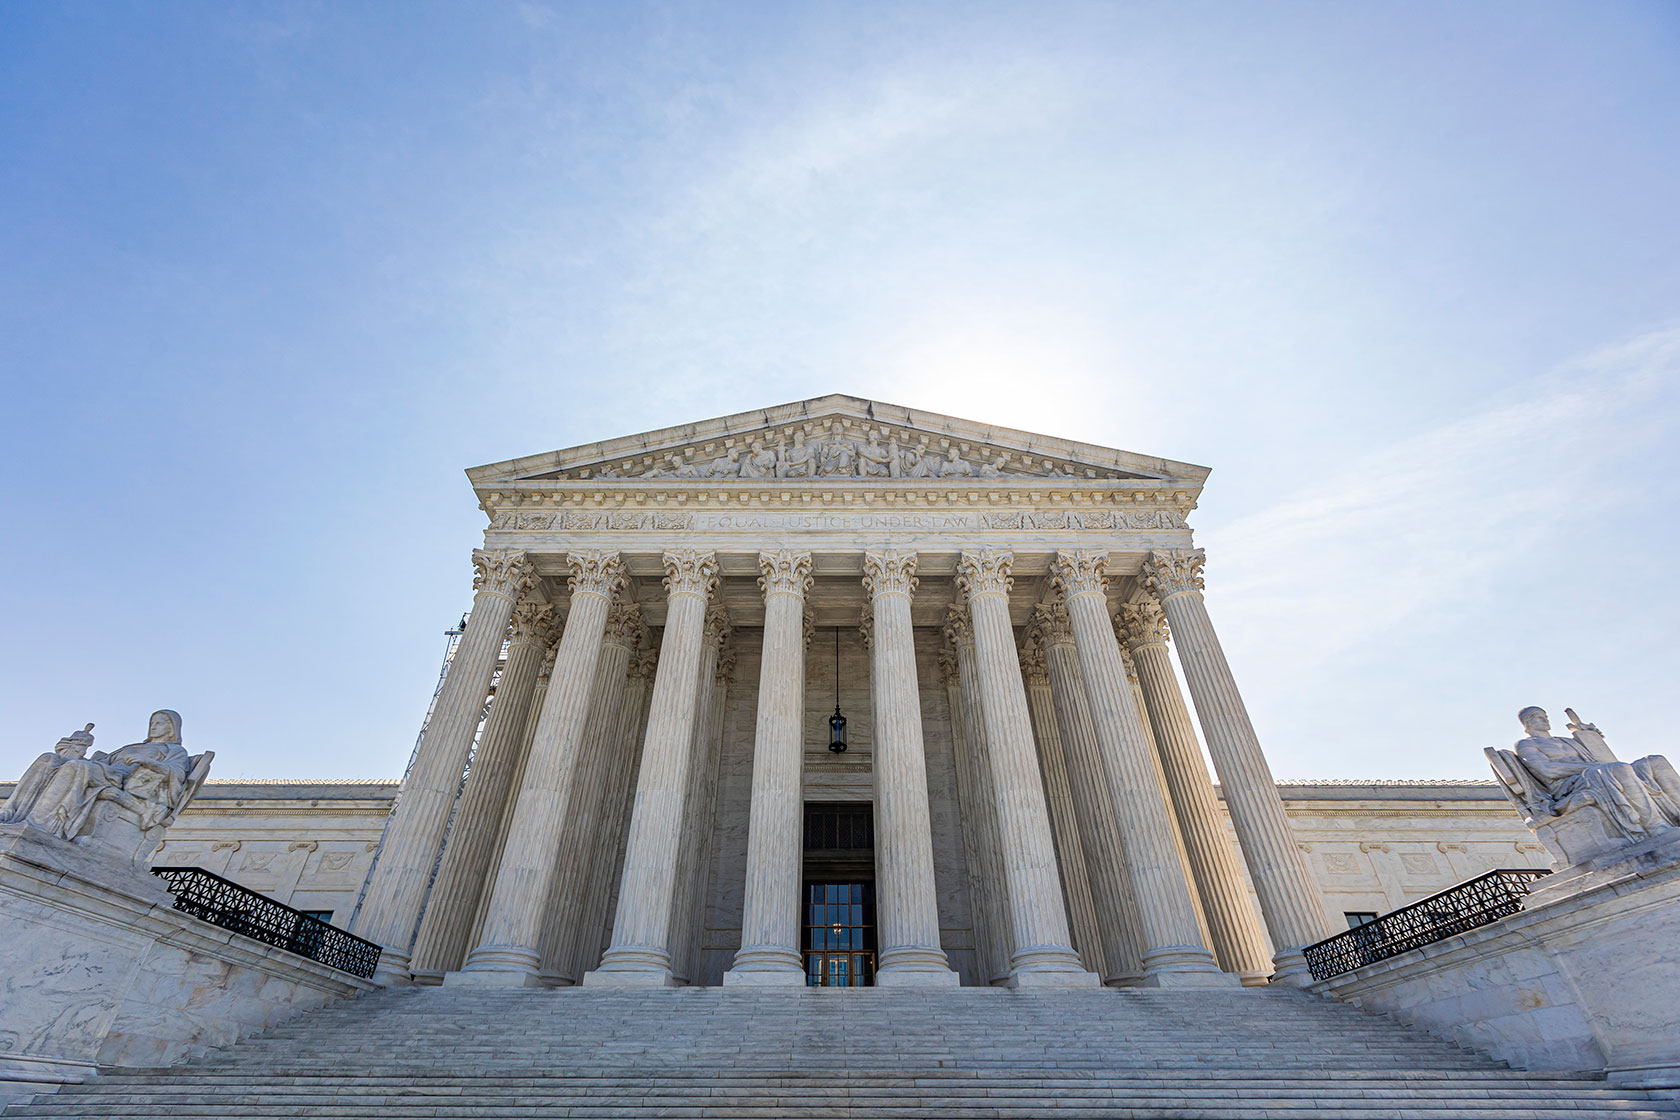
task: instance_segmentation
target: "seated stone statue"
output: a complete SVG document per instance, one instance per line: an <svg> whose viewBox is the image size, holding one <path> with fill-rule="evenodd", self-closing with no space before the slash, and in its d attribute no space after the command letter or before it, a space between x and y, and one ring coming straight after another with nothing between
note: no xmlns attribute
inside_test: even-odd
<svg viewBox="0 0 1680 1120"><path fill-rule="evenodd" d="M1664 756L1653 755L1630 763L1618 761L1595 725L1581 722L1572 709L1566 709L1572 737L1553 736L1546 711L1530 706L1517 714L1527 733L1509 752L1488 748L1485 752L1506 794L1562 867L1632 844L1680 827L1680 775Z"/></svg>
<svg viewBox="0 0 1680 1120"><path fill-rule="evenodd" d="M52 751L38 756L17 783L11 795L0 808L0 823L21 822L26 817L55 772L67 761L83 759L95 739L91 733L95 724L89 723L83 729L62 738L56 743Z"/></svg>
<svg viewBox="0 0 1680 1120"><path fill-rule="evenodd" d="M140 865L147 861L162 841L164 832L196 793L207 776L213 752L190 757L180 744L181 718L175 711L161 710L152 715L146 740L109 753L97 752L90 758L81 757L93 738L86 732L62 740L52 756L43 755L27 772L0 817L5 823L22 823L68 841L116 855Z"/></svg>

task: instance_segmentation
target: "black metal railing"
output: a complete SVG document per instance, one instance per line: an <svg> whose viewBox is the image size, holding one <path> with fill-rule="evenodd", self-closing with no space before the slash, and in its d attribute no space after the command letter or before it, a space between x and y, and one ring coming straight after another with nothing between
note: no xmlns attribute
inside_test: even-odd
<svg viewBox="0 0 1680 1120"><path fill-rule="evenodd" d="M381 951L380 947L213 873L197 867L154 867L151 872L162 879L174 897L174 909L253 939L359 977L373 976Z"/></svg>
<svg viewBox="0 0 1680 1120"><path fill-rule="evenodd" d="M1494 870L1305 948L1304 952L1313 980L1325 980L1493 922L1520 911L1534 881L1552 873L1543 869L1523 868Z"/></svg>

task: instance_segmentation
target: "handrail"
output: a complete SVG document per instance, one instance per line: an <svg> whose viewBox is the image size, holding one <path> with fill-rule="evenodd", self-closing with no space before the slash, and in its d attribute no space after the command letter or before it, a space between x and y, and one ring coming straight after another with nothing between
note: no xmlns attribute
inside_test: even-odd
<svg viewBox="0 0 1680 1120"><path fill-rule="evenodd" d="M1449 888L1305 948L1304 952L1313 980L1328 979L1496 921L1520 911L1534 881L1552 873L1548 870L1532 868L1498 869Z"/></svg>
<svg viewBox="0 0 1680 1120"><path fill-rule="evenodd" d="M162 879L174 898L174 909L253 939L362 978L372 978L382 950L379 945L356 936L213 873L198 867L153 867L152 873Z"/></svg>

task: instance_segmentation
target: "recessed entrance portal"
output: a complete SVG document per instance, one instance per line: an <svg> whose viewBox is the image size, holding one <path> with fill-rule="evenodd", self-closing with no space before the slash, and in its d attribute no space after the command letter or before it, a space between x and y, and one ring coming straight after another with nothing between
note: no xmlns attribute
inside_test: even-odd
<svg viewBox="0 0 1680 1120"><path fill-rule="evenodd" d="M874 982L877 944L876 935L872 804L864 803L812 803L805 806L802 946L808 986L871 986Z"/></svg>

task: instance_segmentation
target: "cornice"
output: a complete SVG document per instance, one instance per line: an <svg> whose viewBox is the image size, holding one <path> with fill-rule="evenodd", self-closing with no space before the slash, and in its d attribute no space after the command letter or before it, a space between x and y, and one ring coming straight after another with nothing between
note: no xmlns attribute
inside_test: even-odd
<svg viewBox="0 0 1680 1120"><path fill-rule="evenodd" d="M1001 449L1031 463L1033 471L1064 470L1084 478L1112 474L1169 482L1197 491L1210 471L1201 466L839 394L832 394L803 401L640 433L476 467L466 473L476 488L513 480L530 480L563 472L591 470L615 464L622 474L627 461L633 474L647 466L641 459L686 449L692 461L710 461L750 446L752 440L819 436L830 421L878 431L886 438L926 443L930 450L938 451L967 444L977 451L983 447ZM730 480L725 485L752 485L755 480Z"/></svg>

